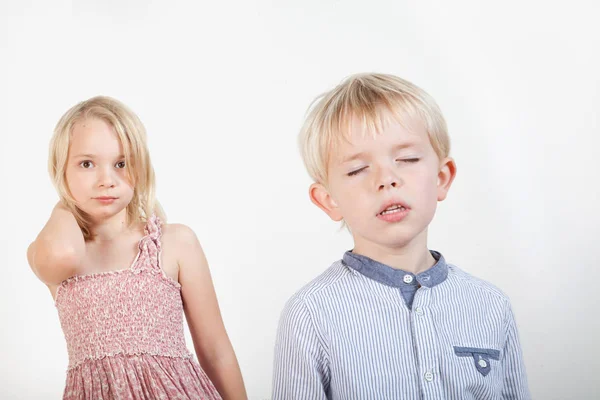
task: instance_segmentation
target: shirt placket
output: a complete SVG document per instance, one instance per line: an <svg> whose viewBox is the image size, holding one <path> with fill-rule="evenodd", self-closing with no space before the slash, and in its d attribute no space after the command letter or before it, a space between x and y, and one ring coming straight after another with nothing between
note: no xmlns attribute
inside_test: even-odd
<svg viewBox="0 0 600 400"><path fill-rule="evenodd" d="M420 382L424 399L433 399L437 400L444 399L444 396L440 374L439 346L431 310L431 296L432 288L424 287L420 287L416 293L413 302L411 314L411 321L415 347L418 363Z"/></svg>

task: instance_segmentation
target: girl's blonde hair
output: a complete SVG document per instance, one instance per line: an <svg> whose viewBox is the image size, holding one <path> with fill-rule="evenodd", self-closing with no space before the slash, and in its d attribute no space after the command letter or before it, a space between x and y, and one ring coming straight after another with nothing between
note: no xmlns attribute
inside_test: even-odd
<svg viewBox="0 0 600 400"><path fill-rule="evenodd" d="M88 215L76 206L76 202L71 194L66 181L66 167L72 130L75 123L91 118L97 118L104 121L114 128L124 149L128 177L134 189L133 198L126 208L129 225L137 221L145 222L154 212L162 221L166 220L163 210L155 197L155 174L150 159L145 128L135 113L122 103L115 99L103 96L98 96L79 103L67 111L58 122L50 143L48 168L51 179L58 192L61 200L73 213L79 225L86 240L91 239L90 220Z"/></svg>
<svg viewBox="0 0 600 400"><path fill-rule="evenodd" d="M353 120L361 123L363 131L373 135L382 130L383 126L390 117L402 124L404 118L416 117L423 122L433 147L440 159L447 157L450 151L450 141L445 120L438 106L432 97L414 84L393 75L373 73L364 73L351 76L332 90L317 97L312 103L305 121L299 135L299 142L302 159L312 180L326 185L328 181L328 164L330 154L341 140L349 140Z"/></svg>

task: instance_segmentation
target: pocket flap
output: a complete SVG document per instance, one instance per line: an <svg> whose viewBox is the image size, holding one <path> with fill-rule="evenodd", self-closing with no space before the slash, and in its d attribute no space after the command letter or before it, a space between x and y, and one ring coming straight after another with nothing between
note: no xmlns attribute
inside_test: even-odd
<svg viewBox="0 0 600 400"><path fill-rule="evenodd" d="M485 377L491 370L491 364L490 360L499 360L500 356L500 351L495 349L478 348L468 347L464 347L454 346L454 351L457 356L464 357L473 357L476 369Z"/></svg>

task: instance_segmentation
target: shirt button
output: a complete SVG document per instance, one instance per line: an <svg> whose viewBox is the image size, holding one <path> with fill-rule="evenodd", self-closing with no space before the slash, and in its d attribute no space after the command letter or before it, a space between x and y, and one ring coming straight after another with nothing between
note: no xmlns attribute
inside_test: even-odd
<svg viewBox="0 0 600 400"><path fill-rule="evenodd" d="M433 381L433 373L432 373L428 371L428 372L425 373L425 380L429 382Z"/></svg>
<svg viewBox="0 0 600 400"><path fill-rule="evenodd" d="M416 314L420 316L422 316L424 313L423 309L419 307L415 309Z"/></svg>
<svg viewBox="0 0 600 400"><path fill-rule="evenodd" d="M413 277L410 275L408 274L404 276L403 280L406 284L410 284L413 280Z"/></svg>
<svg viewBox="0 0 600 400"><path fill-rule="evenodd" d="M479 367L486 368L487 366L487 362L484 360L482 359L478 361L478 364L481 366Z"/></svg>

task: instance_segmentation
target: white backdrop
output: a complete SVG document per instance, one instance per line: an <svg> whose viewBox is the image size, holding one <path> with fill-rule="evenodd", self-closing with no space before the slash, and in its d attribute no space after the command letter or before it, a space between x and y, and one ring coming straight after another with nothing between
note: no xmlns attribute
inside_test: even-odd
<svg viewBox="0 0 600 400"><path fill-rule="evenodd" d="M441 204L430 232L430 245L464 270L495 283L511 297L519 325L532 393L536 399L591 399L600 396L599 298L596 242L600 236L598 159L600 103L600 31L598 2L571 1L567 4L529 0L494 2L467 1L331 0L194 2L174 1L0 1L0 210L1 270L0 399L33 399L61 398L67 363L66 347L50 294L28 268L25 249L43 225L57 199L46 172L47 146L53 128L62 113L77 102L98 94L112 95L128 104L144 121L157 174L158 196L172 222L184 222L197 232L209 260L224 319L238 358L251 400L270 397L273 345L279 314L287 298L351 247L350 236L310 203L307 194L309 182L296 147L296 135L310 100L352 73L370 71L394 73L412 81L434 95L447 119L459 170L448 200Z"/></svg>

